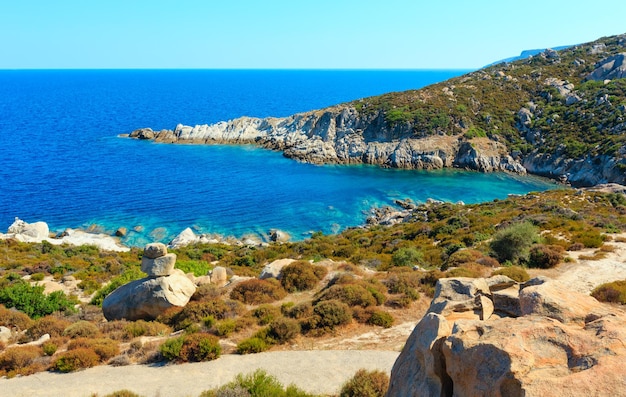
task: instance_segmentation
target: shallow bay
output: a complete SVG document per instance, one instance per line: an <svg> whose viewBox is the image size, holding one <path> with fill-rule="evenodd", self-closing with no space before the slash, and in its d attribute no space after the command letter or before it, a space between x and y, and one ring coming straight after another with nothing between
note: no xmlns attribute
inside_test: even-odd
<svg viewBox="0 0 626 397"><path fill-rule="evenodd" d="M155 144L116 137L139 127L172 128L178 123L194 124L215 122L241 116L282 116L385 92L415 88L460 74L460 71L241 71L175 70L78 71L0 71L0 230L5 230L17 215L28 222L44 220L55 230L100 224L108 233L123 225L129 229L141 224L143 233L130 232L126 244L141 244L154 239L167 240L189 225L198 231L239 236L249 233L265 234L271 227L288 231L296 239L304 238L312 231L334 232L363 223L367 212L373 206L392 204L394 199L411 198L418 203L430 198L448 201L479 202L554 187L547 181L535 178L448 170L433 172L391 170L365 166L319 166L297 163L277 153L246 146L207 146Z"/></svg>

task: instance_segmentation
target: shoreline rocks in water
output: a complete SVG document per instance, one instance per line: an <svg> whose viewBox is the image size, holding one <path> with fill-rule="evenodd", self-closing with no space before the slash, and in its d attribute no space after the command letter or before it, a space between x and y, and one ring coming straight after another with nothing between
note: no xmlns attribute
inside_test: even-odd
<svg viewBox="0 0 626 397"><path fill-rule="evenodd" d="M130 248L124 246L115 238L109 235L101 233L91 233L79 230L67 229L57 238L50 237L50 233L47 223L41 221L30 224L16 217L14 222L8 229L6 234L0 233L0 239L14 239L22 242L33 243L39 243L46 241L55 245L68 244L77 246L84 245L94 245L103 250L122 252L130 251Z"/></svg>

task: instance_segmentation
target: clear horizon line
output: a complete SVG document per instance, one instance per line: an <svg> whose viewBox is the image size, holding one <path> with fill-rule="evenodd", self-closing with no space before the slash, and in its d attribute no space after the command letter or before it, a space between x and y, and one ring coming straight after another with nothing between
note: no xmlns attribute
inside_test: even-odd
<svg viewBox="0 0 626 397"><path fill-rule="evenodd" d="M160 70L165 71L183 70L228 71L471 71L481 69L479 68L390 68L203 68L197 67L181 68L137 67L115 68L84 68L76 67L60 68L34 67L32 68L0 68L0 71L69 71L73 70L77 71L81 70L85 71L89 70L98 71L128 71L132 70L141 71L153 70L156 71Z"/></svg>

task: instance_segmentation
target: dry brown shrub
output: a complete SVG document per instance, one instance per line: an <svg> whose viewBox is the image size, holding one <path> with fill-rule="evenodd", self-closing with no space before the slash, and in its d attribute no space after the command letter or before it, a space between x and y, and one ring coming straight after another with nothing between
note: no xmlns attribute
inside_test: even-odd
<svg viewBox="0 0 626 397"><path fill-rule="evenodd" d="M6 375L10 377L17 375L25 375L37 372L35 369L30 367L35 364L37 359L43 356L43 350L38 346L28 345L30 346L20 346L7 349L0 355L0 375Z"/></svg>
<svg viewBox="0 0 626 397"><path fill-rule="evenodd" d="M0 304L0 326L4 326L10 328L16 328L21 331L27 329L31 326L33 322L26 314L19 311L15 309L8 309L3 305Z"/></svg>
<svg viewBox="0 0 626 397"><path fill-rule="evenodd" d="M84 348L92 350L98 355L99 359L103 362L119 354L119 343L111 339L105 338L89 339L91 338L79 338L71 340L68 346L68 351Z"/></svg>
<svg viewBox="0 0 626 397"><path fill-rule="evenodd" d="M64 331L72 322L54 315L49 315L35 320L33 324L28 329L26 333L27 340L36 340L45 334L48 334L52 337L62 336Z"/></svg>
<svg viewBox="0 0 626 397"><path fill-rule="evenodd" d="M100 362L100 356L92 349L85 347L81 347L67 351L58 355L52 365L53 368L61 372L70 372L95 366Z"/></svg>
<svg viewBox="0 0 626 397"><path fill-rule="evenodd" d="M85 320L81 320L70 325L64 330L63 335L71 338L86 337L94 337L100 334L99 328L94 324Z"/></svg>
<svg viewBox="0 0 626 397"><path fill-rule="evenodd" d="M278 281L271 279L266 280L250 279L251 280L244 281L236 285L231 292L230 298L247 304L254 305L273 302L280 299L284 298L287 294Z"/></svg>

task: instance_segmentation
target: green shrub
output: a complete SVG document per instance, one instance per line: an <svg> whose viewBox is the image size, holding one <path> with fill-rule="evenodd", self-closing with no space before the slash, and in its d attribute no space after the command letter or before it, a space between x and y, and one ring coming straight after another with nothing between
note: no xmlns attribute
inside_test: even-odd
<svg viewBox="0 0 626 397"><path fill-rule="evenodd" d="M595 288L591 293L593 297L602 302L618 303L622 304L626 304L626 280L620 280L612 282L603 284Z"/></svg>
<svg viewBox="0 0 626 397"><path fill-rule="evenodd" d="M219 358L221 351L218 338L212 335L204 333L196 333L194 334L189 334L184 336L183 343L179 359L185 362L192 362L211 361Z"/></svg>
<svg viewBox="0 0 626 397"><path fill-rule="evenodd" d="M291 318L298 319L302 319L308 317L313 314L313 307L311 302L302 302L294 306L284 309L283 311L285 315Z"/></svg>
<svg viewBox="0 0 626 397"><path fill-rule="evenodd" d="M445 270L450 267L456 267L466 263L475 262L484 255L480 252L472 249L462 249L457 251L450 255L446 262L444 266L441 270Z"/></svg>
<svg viewBox="0 0 626 397"><path fill-rule="evenodd" d="M528 266L532 268L538 268L545 269L552 268L559 264L563 258L563 247L556 245L549 245L537 244L530 249L528 262Z"/></svg>
<svg viewBox="0 0 626 397"><path fill-rule="evenodd" d="M76 312L74 306L79 302L74 298L68 297L61 291L56 291L46 295L44 292L45 287L37 285L33 286L22 280L18 280L0 289L0 303L4 305L8 308L14 307L34 319L59 311L68 312Z"/></svg>
<svg viewBox="0 0 626 397"><path fill-rule="evenodd" d="M96 325L88 321L80 320L70 325L63 331L63 335L71 338L86 337L93 337L101 333Z"/></svg>
<svg viewBox="0 0 626 397"><path fill-rule="evenodd" d="M35 273L31 275L30 281L43 281L45 277L45 275L46 274L38 272L40 273Z"/></svg>
<svg viewBox="0 0 626 397"><path fill-rule="evenodd" d="M245 376L241 374L237 375L235 380L225 385L209 394L202 394L201 397L295 397L315 397L290 384L286 389L274 376L269 375L263 370L259 369L253 373Z"/></svg>
<svg viewBox="0 0 626 397"><path fill-rule="evenodd" d="M599 232L594 230L586 230L579 234L574 237L575 241L582 244L587 248L599 248L605 241L606 237Z"/></svg>
<svg viewBox="0 0 626 397"><path fill-rule="evenodd" d="M527 221L522 223L514 224L497 232L490 243L490 247L494 253L496 258L502 263L508 261L515 263L526 260L531 246L535 243L539 241L539 234L537 228Z"/></svg>
<svg viewBox="0 0 626 397"><path fill-rule="evenodd" d="M272 302L283 298L286 296L286 292L282 287L277 280L267 280L251 279L237 284L232 290L230 295L231 299L243 302L243 303L253 305Z"/></svg>
<svg viewBox="0 0 626 397"><path fill-rule="evenodd" d="M98 364L100 360L100 358L96 352L88 348L81 347L76 349L70 350L60 354L52 364L52 368L62 372L72 372L78 370L92 367Z"/></svg>
<svg viewBox="0 0 626 397"><path fill-rule="evenodd" d="M205 261L187 260L177 260L174 267L181 270L185 273L193 273L197 277L207 275L211 267L209 263Z"/></svg>
<svg viewBox="0 0 626 397"><path fill-rule="evenodd" d="M517 282L522 282L529 281L530 277L526 270L519 266L509 266L507 267L503 267L499 269L492 272L492 276L499 275L503 275L508 277Z"/></svg>
<svg viewBox="0 0 626 397"><path fill-rule="evenodd" d="M283 344L293 339L300 334L301 330L300 324L297 320L286 318L279 318L270 323L268 331L268 336L272 338L272 340L279 344Z"/></svg>
<svg viewBox="0 0 626 397"><path fill-rule="evenodd" d="M305 329L309 331L313 330L324 331L333 331L338 326L348 324L352 318L352 313L349 307L343 302L336 300L329 300L327 301L322 301L316 304L313 309L313 316L307 318L303 325Z"/></svg>
<svg viewBox="0 0 626 397"><path fill-rule="evenodd" d="M237 352L240 354L246 354L257 353L262 352L268 350L270 346L264 339L257 337L253 337L246 339L237 344Z"/></svg>
<svg viewBox="0 0 626 397"><path fill-rule="evenodd" d="M142 397L142 395L140 395L131 391L126 389L122 389L122 390L115 391L103 397Z"/></svg>
<svg viewBox="0 0 626 397"><path fill-rule="evenodd" d="M296 261L284 267L281 272L281 284L285 290L289 292L304 291L309 290L314 288L322 278L326 275L327 271L325 267L311 264L305 261Z"/></svg>
<svg viewBox="0 0 626 397"><path fill-rule="evenodd" d="M219 358L221 351L218 338L212 335L204 333L194 333L185 335L175 338L171 338L167 340L160 346L159 350L163 357L169 361L180 362L189 362L210 361Z"/></svg>
<svg viewBox="0 0 626 397"><path fill-rule="evenodd" d="M257 308L253 310L252 315L256 318L259 325L267 325L273 321L281 315L281 309L275 306L267 305L262 305Z"/></svg>
<svg viewBox="0 0 626 397"><path fill-rule="evenodd" d="M167 335L171 332L171 328L164 324L156 321L137 320L137 321L127 323L124 327L124 330L128 337L133 338L143 336L163 336Z"/></svg>
<svg viewBox="0 0 626 397"><path fill-rule="evenodd" d="M179 337L167 339L165 342L160 345L159 350L161 354L166 360L171 361L175 361L179 360L184 340L184 336L179 336Z"/></svg>
<svg viewBox="0 0 626 397"><path fill-rule="evenodd" d="M58 348L57 344L49 340L49 341L44 342L41 346L43 351L46 356L52 356L56 352Z"/></svg>
<svg viewBox="0 0 626 397"><path fill-rule="evenodd" d="M423 253L412 247L408 248L401 248L394 252L392 256L391 263L392 266L402 266L406 267L423 266Z"/></svg>
<svg viewBox="0 0 626 397"><path fill-rule="evenodd" d="M229 335L235 331L237 327L237 322L233 319L227 319L219 321L214 325L214 327L216 335L220 336L225 337Z"/></svg>
<svg viewBox="0 0 626 397"><path fill-rule="evenodd" d="M390 313L382 311L376 311L371 314L371 316L366 323L371 325L380 326L384 328L389 328L393 325L394 321L393 317Z"/></svg>
<svg viewBox="0 0 626 397"><path fill-rule="evenodd" d="M193 324L203 322L206 318L210 316L217 320L233 317L243 312L244 309L242 303L235 301L225 301L221 299L214 299L212 300L199 302L195 301L191 301L181 310L173 307L172 311L167 311L162 315L157 318L157 321L170 325L176 330L181 330Z"/></svg>
<svg viewBox="0 0 626 397"><path fill-rule="evenodd" d="M342 386L339 396L342 397L384 397L387 391L389 384L389 376L385 373L379 370L369 371L364 369L360 369L355 374L355 375Z"/></svg>
<svg viewBox="0 0 626 397"><path fill-rule="evenodd" d="M343 302L350 306L357 306L366 307L378 305L378 302L371 292L361 285L357 284L344 284L342 285L333 285L322 292L316 302L331 300L338 300Z"/></svg>

